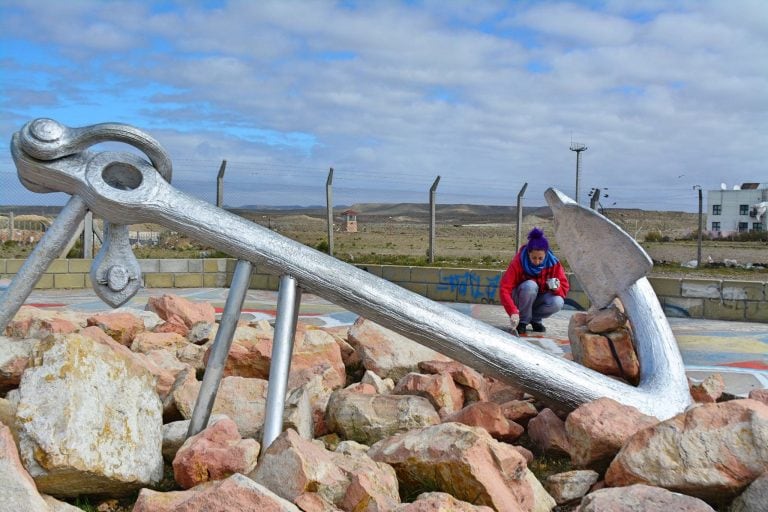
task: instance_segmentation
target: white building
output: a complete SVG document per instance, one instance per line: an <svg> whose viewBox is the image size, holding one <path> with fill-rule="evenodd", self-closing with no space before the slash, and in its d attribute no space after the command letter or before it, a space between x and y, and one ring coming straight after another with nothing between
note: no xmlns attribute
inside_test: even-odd
<svg viewBox="0 0 768 512"><path fill-rule="evenodd" d="M721 190L711 190L707 192L707 223L704 231L714 236L727 236L733 234L754 231L765 231L768 223L768 214L760 215L759 204L768 201L768 183L745 183L729 191L724 185Z"/></svg>

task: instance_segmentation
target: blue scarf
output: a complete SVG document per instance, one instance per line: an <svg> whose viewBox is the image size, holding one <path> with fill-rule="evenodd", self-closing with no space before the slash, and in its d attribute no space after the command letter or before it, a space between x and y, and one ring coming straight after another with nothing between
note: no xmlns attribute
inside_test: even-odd
<svg viewBox="0 0 768 512"><path fill-rule="evenodd" d="M527 246L524 246L521 251L521 255L520 256L524 272L529 275L538 277L543 269L551 267L558 263L559 261L549 248L546 252L543 262L539 265L534 265L529 259Z"/></svg>

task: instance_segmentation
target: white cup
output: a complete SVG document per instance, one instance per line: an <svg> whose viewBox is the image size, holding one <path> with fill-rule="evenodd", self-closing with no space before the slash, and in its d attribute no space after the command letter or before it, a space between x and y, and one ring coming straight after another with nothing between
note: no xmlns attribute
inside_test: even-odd
<svg viewBox="0 0 768 512"><path fill-rule="evenodd" d="M558 278L550 278L546 280L547 287L551 290L555 290L560 287L560 282Z"/></svg>

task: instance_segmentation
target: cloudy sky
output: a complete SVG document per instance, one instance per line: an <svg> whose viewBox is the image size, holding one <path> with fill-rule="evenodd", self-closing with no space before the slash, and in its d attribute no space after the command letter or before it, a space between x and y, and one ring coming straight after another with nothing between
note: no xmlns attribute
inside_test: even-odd
<svg viewBox="0 0 768 512"><path fill-rule="evenodd" d="M225 204L324 204L327 172L333 166L334 203L375 202L427 202L429 188L438 175L437 202L514 205L520 188L527 182L526 205L544 204L543 191L552 185L575 197L576 154L568 149L572 142L583 143L580 200L588 204L590 188L602 188L602 206L696 211L696 184L707 190L747 182L768 182L768 3L764 0L616 0L573 2L527 1L247 1L1 1L0 6L0 135L5 141L28 120L48 116L72 127L111 121L129 123L149 132L171 153L175 186L213 202L218 165L226 158ZM0 204L63 203L67 196L25 193L6 149L0 155Z"/></svg>

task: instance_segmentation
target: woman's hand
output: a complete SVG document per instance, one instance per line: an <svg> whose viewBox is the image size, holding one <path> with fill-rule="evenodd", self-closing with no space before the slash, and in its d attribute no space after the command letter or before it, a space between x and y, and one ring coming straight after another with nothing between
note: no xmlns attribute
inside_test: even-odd
<svg viewBox="0 0 768 512"><path fill-rule="evenodd" d="M513 314L511 315L510 316L510 323L512 332L514 333L519 323L519 314Z"/></svg>

